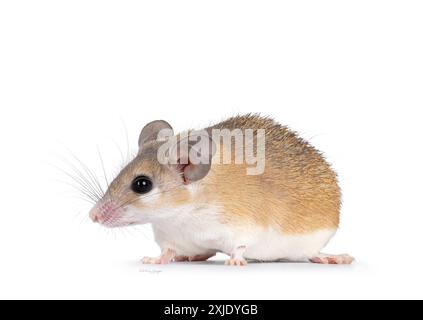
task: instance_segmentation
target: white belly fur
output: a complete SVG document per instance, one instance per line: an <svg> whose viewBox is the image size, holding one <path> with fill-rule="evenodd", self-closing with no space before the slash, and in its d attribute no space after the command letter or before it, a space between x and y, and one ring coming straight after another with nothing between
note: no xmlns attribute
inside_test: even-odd
<svg viewBox="0 0 423 320"><path fill-rule="evenodd" d="M244 257L248 259L270 261L284 259L296 261L302 261L317 255L335 233L337 230L321 230L306 234L296 235L284 234L271 227L265 228L257 226L242 226L233 228L219 221L219 208L214 206L204 206L198 207L186 206L182 208L174 209L168 208L165 213L152 221L153 228L157 242L162 249L174 249L178 255L191 256L202 254L212 254L218 252L230 254L232 250L238 246L246 246Z"/></svg>

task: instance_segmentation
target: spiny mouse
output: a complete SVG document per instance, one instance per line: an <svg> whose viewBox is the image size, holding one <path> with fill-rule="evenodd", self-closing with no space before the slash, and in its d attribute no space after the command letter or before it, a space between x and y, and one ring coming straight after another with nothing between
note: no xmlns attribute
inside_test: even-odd
<svg viewBox="0 0 423 320"><path fill-rule="evenodd" d="M336 174L320 152L294 132L269 118L254 114L232 117L202 130L188 130L175 135L170 124L162 120L153 121L145 126L140 133L138 154L112 181L104 195L90 211L90 219L107 227L121 227L130 225L151 223L156 241L162 251L158 257L146 257L141 261L148 264L164 264L181 261L204 261L220 252L229 256L225 264L241 266L246 265L248 260L269 261L286 260L330 264L351 264L354 259L348 255L330 255L320 253L338 229L341 203L341 194ZM251 163L251 159L255 161L256 167Z"/></svg>

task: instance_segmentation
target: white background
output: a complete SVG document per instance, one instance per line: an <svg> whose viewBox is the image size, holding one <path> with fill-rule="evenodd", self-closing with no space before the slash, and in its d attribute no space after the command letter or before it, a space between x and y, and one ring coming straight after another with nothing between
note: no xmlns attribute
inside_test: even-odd
<svg viewBox="0 0 423 320"><path fill-rule="evenodd" d="M1 1L0 6L0 163L0 298L368 298L423 298L422 287L423 239L422 176L423 38L423 5L421 1L169 1L85 1ZM325 266L306 264L252 264L242 269L222 266L221 261L204 264L182 264L159 267L141 265L138 260L145 255L158 254L149 226L107 232L87 219L88 206L63 182L70 180L54 166L70 171L65 161L73 161L68 149L98 174L103 174L96 147L101 150L109 178L115 174L121 163L119 147L126 157L127 152L126 127L131 155L136 151L136 142L142 126L153 119L166 119L178 130L207 125L231 115L253 111L268 115L298 131L324 152L339 173L344 199L341 229L325 250L330 253L350 253L358 259L354 266Z"/></svg>

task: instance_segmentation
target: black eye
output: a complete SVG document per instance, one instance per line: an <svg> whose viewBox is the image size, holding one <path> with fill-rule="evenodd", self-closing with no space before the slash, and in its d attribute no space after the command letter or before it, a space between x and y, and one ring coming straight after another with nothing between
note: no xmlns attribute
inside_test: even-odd
<svg viewBox="0 0 423 320"><path fill-rule="evenodd" d="M141 194L144 194L150 192L153 188L153 184L152 180L148 177L144 176L139 176L134 179L132 183L131 188L134 192Z"/></svg>

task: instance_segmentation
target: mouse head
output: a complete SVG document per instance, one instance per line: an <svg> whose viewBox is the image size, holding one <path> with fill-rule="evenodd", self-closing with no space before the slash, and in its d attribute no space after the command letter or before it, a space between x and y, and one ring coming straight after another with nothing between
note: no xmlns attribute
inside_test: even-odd
<svg viewBox="0 0 423 320"><path fill-rule="evenodd" d="M186 134L174 136L173 129L166 121L158 120L146 125L140 133L138 144L139 150L136 156L117 176L111 183L103 198L94 206L90 212L91 219L107 227L118 227L146 223L165 217L176 210L168 210L188 204L192 200L191 185L199 182L206 177L210 169L215 147L210 136L205 132L198 133L190 132Z"/></svg>

